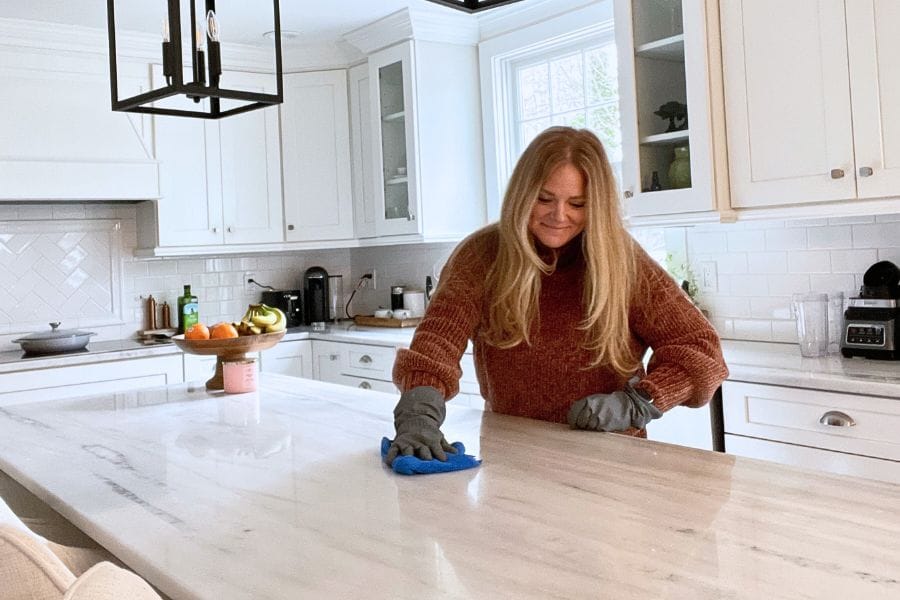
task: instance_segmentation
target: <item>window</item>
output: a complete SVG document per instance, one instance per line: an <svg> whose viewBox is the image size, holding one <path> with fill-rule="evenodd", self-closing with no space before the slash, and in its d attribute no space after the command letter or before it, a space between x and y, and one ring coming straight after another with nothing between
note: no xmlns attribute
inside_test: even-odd
<svg viewBox="0 0 900 600"><path fill-rule="evenodd" d="M564 125L592 130L602 141L618 176L622 159L621 134L618 100L616 46L609 33L593 36L574 45L544 49L539 52L510 62L509 69L512 107L507 106L512 136L510 163L514 162L536 135L551 125Z"/></svg>

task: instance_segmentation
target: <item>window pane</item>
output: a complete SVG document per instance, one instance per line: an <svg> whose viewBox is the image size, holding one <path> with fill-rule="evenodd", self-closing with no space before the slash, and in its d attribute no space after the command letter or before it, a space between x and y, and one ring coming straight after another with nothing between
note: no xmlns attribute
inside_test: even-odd
<svg viewBox="0 0 900 600"><path fill-rule="evenodd" d="M590 50L585 53L588 81L588 104L594 104L616 100L618 96L617 91L617 63L616 48L614 44L610 44Z"/></svg>
<svg viewBox="0 0 900 600"><path fill-rule="evenodd" d="M548 69L546 62L541 64L527 67L518 70L517 75L518 95L520 102L520 113L523 119L532 119L550 114L550 107Z"/></svg>
<svg viewBox="0 0 900 600"><path fill-rule="evenodd" d="M574 55L566 56L550 62L550 69L552 92L552 104L554 114L584 107L584 91L582 61L581 53Z"/></svg>
<svg viewBox="0 0 900 600"><path fill-rule="evenodd" d="M520 124L520 152L524 151L527 146L538 134L551 125L549 118L542 118L530 121L525 121Z"/></svg>
<svg viewBox="0 0 900 600"><path fill-rule="evenodd" d="M588 127L600 138L606 149L610 162L620 162L622 158L622 143L619 113L617 104L609 104L590 109Z"/></svg>
<svg viewBox="0 0 900 600"><path fill-rule="evenodd" d="M572 111L565 113L554 115L552 121L554 125L559 125L568 126L576 128L584 128L586 125L586 116L584 110L579 110L577 111Z"/></svg>

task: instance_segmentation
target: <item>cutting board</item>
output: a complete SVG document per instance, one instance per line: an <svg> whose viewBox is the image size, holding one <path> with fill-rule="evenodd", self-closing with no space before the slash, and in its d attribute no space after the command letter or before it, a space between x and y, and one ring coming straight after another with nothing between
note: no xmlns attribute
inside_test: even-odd
<svg viewBox="0 0 900 600"><path fill-rule="evenodd" d="M356 315L354 319L355 324L364 326L387 327L399 328L404 327L415 327L421 322L421 318L414 318L400 319L377 317L372 316Z"/></svg>

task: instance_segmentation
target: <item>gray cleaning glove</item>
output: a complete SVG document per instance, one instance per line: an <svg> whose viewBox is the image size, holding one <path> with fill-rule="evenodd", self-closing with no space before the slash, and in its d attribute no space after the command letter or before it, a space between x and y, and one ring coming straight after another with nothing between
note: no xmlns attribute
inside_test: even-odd
<svg viewBox="0 0 900 600"><path fill-rule="evenodd" d="M398 455L415 456L423 460L431 460L435 458L441 461L447 461L446 452L456 453L456 449L447 442L439 428L444 420L446 412L445 401L442 394L435 388L428 386L419 386L404 392L394 410L394 420L396 435L384 459L389 466Z"/></svg>
<svg viewBox="0 0 900 600"><path fill-rule="evenodd" d="M573 403L568 414L567 420L571 428L600 431L620 431L633 427L641 430L652 420L662 416L662 412L652 404L652 400L646 393L636 390L632 384L638 380L634 378L628 382L623 390L607 394L594 394L581 399Z"/></svg>

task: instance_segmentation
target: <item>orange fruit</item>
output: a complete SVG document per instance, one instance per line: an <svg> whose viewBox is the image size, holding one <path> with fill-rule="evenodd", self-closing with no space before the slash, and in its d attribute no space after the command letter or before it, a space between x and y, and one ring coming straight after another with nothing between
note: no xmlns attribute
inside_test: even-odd
<svg viewBox="0 0 900 600"><path fill-rule="evenodd" d="M210 339L210 330L202 323L197 323L190 326L184 334L184 339L191 340L205 340Z"/></svg>
<svg viewBox="0 0 900 600"><path fill-rule="evenodd" d="M210 327L209 334L210 339L222 339L235 338L239 337L238 331L236 329L231 323L225 322L219 322Z"/></svg>

